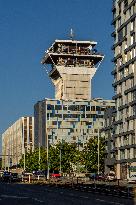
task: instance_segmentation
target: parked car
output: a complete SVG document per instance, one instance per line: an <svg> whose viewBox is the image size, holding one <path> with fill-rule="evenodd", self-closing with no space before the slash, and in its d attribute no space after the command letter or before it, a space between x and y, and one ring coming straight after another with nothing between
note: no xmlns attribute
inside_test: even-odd
<svg viewBox="0 0 136 205"><path fill-rule="evenodd" d="M96 173L91 173L89 177L91 179L89 180L94 180L105 181L106 177L103 173L98 173L100 174Z"/></svg>
<svg viewBox="0 0 136 205"><path fill-rule="evenodd" d="M89 177L90 179L91 180L95 180L96 178L96 173L90 173Z"/></svg>
<svg viewBox="0 0 136 205"><path fill-rule="evenodd" d="M116 180L116 176L114 172L111 172L106 175L106 179L109 181L115 181Z"/></svg>
<svg viewBox="0 0 136 205"><path fill-rule="evenodd" d="M11 172L5 171L4 170L2 177L2 181L5 182L10 182L11 180Z"/></svg>
<svg viewBox="0 0 136 205"><path fill-rule="evenodd" d="M17 182L21 180L21 178L20 178L18 173L11 173L11 182Z"/></svg>
<svg viewBox="0 0 136 205"><path fill-rule="evenodd" d="M96 175L96 180L103 181L105 181L106 177L105 174L101 173Z"/></svg>
<svg viewBox="0 0 136 205"><path fill-rule="evenodd" d="M35 176L46 177L47 173L48 172L44 171L39 170L37 171L33 171L33 175Z"/></svg>
<svg viewBox="0 0 136 205"><path fill-rule="evenodd" d="M58 170L53 170L53 172L49 174L51 175L49 176L56 178L60 178L61 176L61 175Z"/></svg>

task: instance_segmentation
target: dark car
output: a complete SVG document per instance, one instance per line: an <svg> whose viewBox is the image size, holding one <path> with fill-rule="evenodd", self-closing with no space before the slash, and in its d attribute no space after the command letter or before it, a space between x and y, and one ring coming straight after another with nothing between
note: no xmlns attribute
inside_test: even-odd
<svg viewBox="0 0 136 205"><path fill-rule="evenodd" d="M18 173L11 173L11 182L16 182L20 181L20 179Z"/></svg>
<svg viewBox="0 0 136 205"><path fill-rule="evenodd" d="M90 180L95 180L96 179L96 175L98 174L94 173L91 173L89 176Z"/></svg>
<svg viewBox="0 0 136 205"><path fill-rule="evenodd" d="M96 175L96 180L103 181L105 181L106 177L104 174L101 173Z"/></svg>
<svg viewBox="0 0 136 205"><path fill-rule="evenodd" d="M47 175L47 171L41 170L37 170L39 171L33 171L33 175L35 176L46 177Z"/></svg>
<svg viewBox="0 0 136 205"><path fill-rule="evenodd" d="M94 180L105 181L105 175L102 173L97 174L99 173L91 173L89 177L91 179L89 180Z"/></svg>
<svg viewBox="0 0 136 205"><path fill-rule="evenodd" d="M2 177L2 181L6 182L10 182L11 180L11 172L5 171L4 170Z"/></svg>

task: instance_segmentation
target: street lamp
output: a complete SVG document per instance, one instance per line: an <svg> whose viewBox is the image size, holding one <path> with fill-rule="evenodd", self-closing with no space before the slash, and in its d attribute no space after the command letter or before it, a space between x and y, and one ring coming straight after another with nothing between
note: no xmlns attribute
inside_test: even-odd
<svg viewBox="0 0 136 205"><path fill-rule="evenodd" d="M99 175L100 162L100 143L99 136L100 138L99 133L99 126L98 129L98 173Z"/></svg>
<svg viewBox="0 0 136 205"><path fill-rule="evenodd" d="M46 124L46 136L47 150L47 181L49 178L49 155L48 150L49 148L48 139L47 126L47 121Z"/></svg>
<svg viewBox="0 0 136 205"><path fill-rule="evenodd" d="M39 172L40 170L40 163L41 159L40 146L40 142L39 145Z"/></svg>
<svg viewBox="0 0 136 205"><path fill-rule="evenodd" d="M61 159L62 161L61 151L62 141L60 144L60 176L61 174Z"/></svg>
<svg viewBox="0 0 136 205"><path fill-rule="evenodd" d="M60 144L60 174L61 176L62 168L62 164L61 163L62 159L62 155L61 148L62 150L62 145L63 139L62 141L62 137L61 135ZM58 133L58 128L60 128L60 126L58 126L58 118L57 120L57 135ZM60 123L61 123L61 122L60 121Z"/></svg>

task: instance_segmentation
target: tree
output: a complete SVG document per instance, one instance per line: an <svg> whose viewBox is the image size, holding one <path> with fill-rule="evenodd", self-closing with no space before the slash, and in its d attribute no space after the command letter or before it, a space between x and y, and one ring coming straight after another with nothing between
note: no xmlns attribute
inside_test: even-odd
<svg viewBox="0 0 136 205"><path fill-rule="evenodd" d="M34 170L36 171L40 169L41 170L46 170L47 168L47 158L46 151L42 146L40 149L41 156L40 163L39 162L39 148L37 148L32 152L29 153L28 151L25 155L25 167L27 171L34 171ZM22 168L24 167L24 155L23 155L20 161L20 163L19 163Z"/></svg>
<svg viewBox="0 0 136 205"><path fill-rule="evenodd" d="M92 172L97 172L98 170L98 137L92 137L94 138L90 138L89 142L88 142L86 147L84 149L82 155L83 153L83 155L85 166L87 170L87 171ZM104 170L104 152L105 148L104 144L104 140L101 136L99 139L99 151L100 155L99 153L100 171L103 172Z"/></svg>
<svg viewBox="0 0 136 205"><path fill-rule="evenodd" d="M78 155L78 150L76 149L76 145L74 144L69 144L65 142L61 143L59 143L54 146L51 146L49 149L49 159L50 169L55 170L60 170L60 151L61 153L61 166L62 172L71 172L72 170L72 164L76 164L77 159Z"/></svg>

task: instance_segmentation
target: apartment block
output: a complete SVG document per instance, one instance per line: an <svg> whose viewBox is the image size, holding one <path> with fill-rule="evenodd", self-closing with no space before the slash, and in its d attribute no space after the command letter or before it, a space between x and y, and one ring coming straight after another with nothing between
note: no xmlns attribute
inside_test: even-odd
<svg viewBox="0 0 136 205"><path fill-rule="evenodd" d="M115 110L116 108L115 117L115 124L114 122L115 133L111 134L114 141L114 150L115 162L114 164L118 179L119 178L125 179L128 178L129 172L129 166L136 166L136 38L135 34L136 30L136 0L113 0L113 6L112 10L113 14L113 19L112 23L114 27L114 32L113 30L112 36L114 39L114 44L112 48L114 52L114 56L113 60L114 64L114 69L111 74L114 76L114 80L113 85L115 94L113 98L115 101Z"/></svg>
<svg viewBox="0 0 136 205"><path fill-rule="evenodd" d="M103 115L104 117L104 112L106 108L114 107L115 105L114 101L112 100L94 99L89 101L87 100L74 100L76 101L68 100L46 99L38 102L34 105L35 128L35 146L39 145L46 147L48 142L50 144L55 144L59 142L63 142L74 143L82 150L90 138L99 135L99 131L103 126L104 120Z"/></svg>
<svg viewBox="0 0 136 205"><path fill-rule="evenodd" d="M21 117L2 134L2 167L5 168L9 167L16 166L19 164L19 160L21 159L23 154L27 152L35 150L34 149L34 117Z"/></svg>

